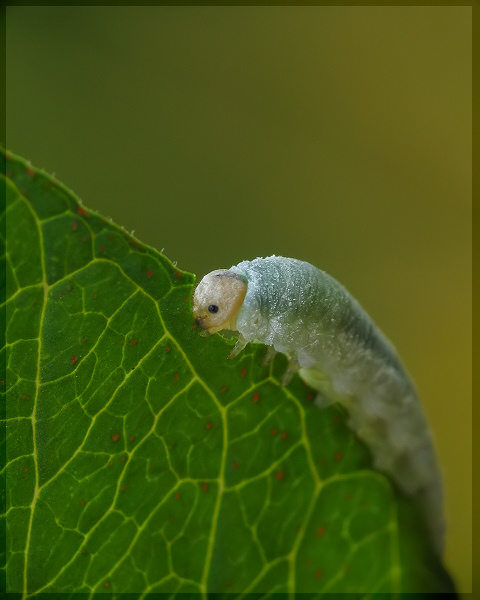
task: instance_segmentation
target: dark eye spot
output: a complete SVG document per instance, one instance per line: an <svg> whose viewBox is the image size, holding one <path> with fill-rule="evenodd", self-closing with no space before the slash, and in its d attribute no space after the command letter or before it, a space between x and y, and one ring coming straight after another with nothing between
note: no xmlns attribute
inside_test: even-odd
<svg viewBox="0 0 480 600"><path fill-rule="evenodd" d="M208 310L211 313L217 313L219 309L219 307L215 305L209 305Z"/></svg>

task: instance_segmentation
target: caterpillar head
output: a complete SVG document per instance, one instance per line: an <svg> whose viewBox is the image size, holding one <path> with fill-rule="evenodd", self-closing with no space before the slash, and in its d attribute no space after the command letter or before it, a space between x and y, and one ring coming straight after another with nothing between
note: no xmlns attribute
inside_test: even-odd
<svg viewBox="0 0 480 600"><path fill-rule="evenodd" d="M193 312L197 325L210 333L214 333L223 329L230 329L235 330L235 317L242 304L246 294L247 286L245 278L233 271L222 269L214 271L204 276L196 288L193 299Z"/></svg>

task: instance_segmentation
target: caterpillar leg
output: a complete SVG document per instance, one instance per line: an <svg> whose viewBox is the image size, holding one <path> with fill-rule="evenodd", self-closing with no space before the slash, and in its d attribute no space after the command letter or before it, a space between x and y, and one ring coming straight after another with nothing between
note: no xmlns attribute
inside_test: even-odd
<svg viewBox="0 0 480 600"><path fill-rule="evenodd" d="M248 342L240 333L239 336L235 345L231 352L227 358L231 359L235 357L244 349Z"/></svg>
<svg viewBox="0 0 480 600"><path fill-rule="evenodd" d="M325 408L335 403L337 400L331 393L331 385L330 378L324 373L315 369L301 369L299 374L305 383L319 392L315 398L314 404L321 408Z"/></svg>
<svg viewBox="0 0 480 600"><path fill-rule="evenodd" d="M289 383L295 373L299 372L300 366L297 357L292 357L286 370L281 380L281 384L284 388Z"/></svg>
<svg viewBox="0 0 480 600"><path fill-rule="evenodd" d="M322 408L326 408L334 404L335 404L336 401L332 398L326 395L321 392L319 392L315 398L314 403L317 407Z"/></svg>
<svg viewBox="0 0 480 600"><path fill-rule="evenodd" d="M277 353L273 346L267 346L267 351L264 358L262 362L262 366L266 366L272 361L276 354Z"/></svg>

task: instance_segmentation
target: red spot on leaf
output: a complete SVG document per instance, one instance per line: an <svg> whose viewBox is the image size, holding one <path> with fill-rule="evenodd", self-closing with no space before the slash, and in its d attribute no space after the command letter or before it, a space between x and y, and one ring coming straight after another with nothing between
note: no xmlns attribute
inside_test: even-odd
<svg viewBox="0 0 480 600"><path fill-rule="evenodd" d="M234 462L233 464L233 468L236 469L238 469L239 465L238 462Z"/></svg>
<svg viewBox="0 0 480 600"><path fill-rule="evenodd" d="M207 430L210 430L211 428L211 423L209 422L207 422L206 427Z"/></svg>
<svg viewBox="0 0 480 600"><path fill-rule="evenodd" d="M225 387L224 385L220 390L221 393L224 393L227 389L226 385Z"/></svg>
<svg viewBox="0 0 480 600"><path fill-rule="evenodd" d="M202 489L205 491L209 490L208 489L208 485L207 483L203 483L202 485Z"/></svg>
<svg viewBox="0 0 480 600"><path fill-rule="evenodd" d="M118 441L119 437L119 434L114 434L112 435L112 439L114 442Z"/></svg>
<svg viewBox="0 0 480 600"><path fill-rule="evenodd" d="M135 345L137 342L137 340L136 339L132 339L131 341L131 345Z"/></svg>
<svg viewBox="0 0 480 600"><path fill-rule="evenodd" d="M72 364L76 362L77 360L77 356L75 355L71 358L71 362Z"/></svg>
<svg viewBox="0 0 480 600"><path fill-rule="evenodd" d="M93 298L94 297L95 300L97 298L97 294L94 294Z"/></svg>
<svg viewBox="0 0 480 600"><path fill-rule="evenodd" d="M245 366L242 370L240 375L242 376L240 377L244 377L246 373L246 369Z"/></svg>
<svg viewBox="0 0 480 600"><path fill-rule="evenodd" d="M307 393L307 399L308 401L312 401L313 399L313 394L309 393L308 395Z"/></svg>
<svg viewBox="0 0 480 600"><path fill-rule="evenodd" d="M169 353L171 350L170 346L167 346L165 350L166 353Z"/></svg>
<svg viewBox="0 0 480 600"><path fill-rule="evenodd" d="M109 582L105 582L104 586L107 588L108 586L109 588Z"/></svg>
<svg viewBox="0 0 480 600"><path fill-rule="evenodd" d="M28 395L26 393L24 396L24 399L28 399Z"/></svg>
<svg viewBox="0 0 480 600"><path fill-rule="evenodd" d="M279 471L275 474L276 478L280 480L283 479L284 475L283 472Z"/></svg>
<svg viewBox="0 0 480 600"><path fill-rule="evenodd" d="M84 500L81 500L80 503L82 505L86 504L85 503Z"/></svg>
<svg viewBox="0 0 480 600"><path fill-rule="evenodd" d="M325 531L324 527L319 527L317 530L317 534L318 536L322 536L323 535Z"/></svg>
<svg viewBox="0 0 480 600"><path fill-rule="evenodd" d="M133 441L134 440L134 436L132 434L129 439L131 440L129 441Z"/></svg>
<svg viewBox="0 0 480 600"><path fill-rule="evenodd" d="M175 498L178 499L180 498L180 494L178 493L179 492L175 493Z"/></svg>
<svg viewBox="0 0 480 600"><path fill-rule="evenodd" d="M180 271L176 270L175 269L174 274L176 278L181 278L183 275Z"/></svg>
<svg viewBox="0 0 480 600"><path fill-rule="evenodd" d="M287 437L287 432L285 431L283 431L281 435L282 439L286 439Z"/></svg>
<svg viewBox="0 0 480 600"><path fill-rule="evenodd" d="M113 462L112 464L112 461L109 461L109 466L112 466Z"/></svg>
<svg viewBox="0 0 480 600"><path fill-rule="evenodd" d="M197 327L198 326L194 323L192 326L192 328L194 331Z"/></svg>
<svg viewBox="0 0 480 600"><path fill-rule="evenodd" d="M121 488L121 491L125 491L126 490L126 486L124 484Z"/></svg>
<svg viewBox="0 0 480 600"><path fill-rule="evenodd" d="M82 236L81 240L82 242L86 242L86 238L87 240L86 236Z"/></svg>
<svg viewBox="0 0 480 600"><path fill-rule="evenodd" d="M272 428L271 435L273 435L271 436L276 435L277 431L278 430L274 428L273 430Z"/></svg>
<svg viewBox="0 0 480 600"><path fill-rule="evenodd" d="M110 239L114 238L113 237L113 234L109 234L108 237Z"/></svg>
<svg viewBox="0 0 480 600"><path fill-rule="evenodd" d="M72 224L72 231L76 231L78 226L78 225L76 221L75 220Z"/></svg>
<svg viewBox="0 0 480 600"><path fill-rule="evenodd" d="M82 215L86 215L88 214L87 211L80 206L77 206L77 213Z"/></svg>
<svg viewBox="0 0 480 600"><path fill-rule="evenodd" d="M340 451L336 453L334 458L336 462L341 460L343 456L343 452L341 451Z"/></svg>
<svg viewBox="0 0 480 600"><path fill-rule="evenodd" d="M35 172L32 168L27 168L27 173L29 176L33 176Z"/></svg>
<svg viewBox="0 0 480 600"><path fill-rule="evenodd" d="M120 460L123 462L125 461L125 456L122 456Z"/></svg>
<svg viewBox="0 0 480 600"><path fill-rule="evenodd" d="M102 252L103 252L105 248L103 245L99 247L99 251Z"/></svg>
<svg viewBox="0 0 480 600"><path fill-rule="evenodd" d="M147 276L150 277L152 277L153 273L152 270L148 270L147 272Z"/></svg>
<svg viewBox="0 0 480 600"><path fill-rule="evenodd" d="M179 376L177 372L174 374L174 380L177 381L178 381Z"/></svg>
<svg viewBox="0 0 480 600"><path fill-rule="evenodd" d="M255 404L257 402L259 398L259 394L256 392L255 394L254 392L252 399Z"/></svg>
<svg viewBox="0 0 480 600"><path fill-rule="evenodd" d="M3 386L4 386L4 380L0 380L0 385Z"/></svg>
<svg viewBox="0 0 480 600"><path fill-rule="evenodd" d="M28 468L26 466L24 469L24 472L28 472Z"/></svg>
<svg viewBox="0 0 480 600"><path fill-rule="evenodd" d="M315 573L315 577L317 578L321 576L322 574L322 572L319 568Z"/></svg>
<svg viewBox="0 0 480 600"><path fill-rule="evenodd" d="M87 338L83 337L81 339L82 342L85 342L85 339Z"/></svg>
<svg viewBox="0 0 480 600"><path fill-rule="evenodd" d="M187 295L185 298L185 302L189 302L190 299Z"/></svg>

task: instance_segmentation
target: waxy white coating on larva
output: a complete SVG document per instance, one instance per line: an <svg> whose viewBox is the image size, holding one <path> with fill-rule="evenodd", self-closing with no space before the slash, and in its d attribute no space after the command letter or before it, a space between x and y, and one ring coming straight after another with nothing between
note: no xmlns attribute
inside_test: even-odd
<svg viewBox="0 0 480 600"><path fill-rule="evenodd" d="M272 256L242 262L227 271L247 281L247 290L241 304L236 296L226 299L231 308L232 302L239 306L224 324L230 328L232 315L237 330L246 341L266 344L296 360L301 368L299 374L310 385L320 391L322 386L319 382L326 374L339 401L349 410L349 424L370 448L376 468L388 473L405 493L416 497L423 510L437 553L443 552L445 524L443 515L441 481L431 436L413 385L391 344L347 290L329 275L306 262L288 258ZM203 304L210 304L208 297L203 297ZM221 330L221 324L216 324L214 331ZM221 294L215 298L221 304Z"/></svg>

